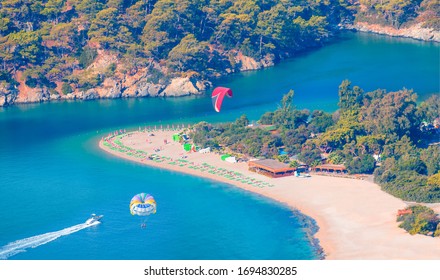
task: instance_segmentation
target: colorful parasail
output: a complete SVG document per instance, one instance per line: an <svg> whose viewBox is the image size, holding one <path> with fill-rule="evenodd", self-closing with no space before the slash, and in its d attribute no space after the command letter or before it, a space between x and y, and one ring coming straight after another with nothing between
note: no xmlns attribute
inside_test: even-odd
<svg viewBox="0 0 440 280"><path fill-rule="evenodd" d="M131 199L130 204L130 213L133 215L145 216L156 213L156 203L155 199L150 195L145 193L141 193L136 195Z"/></svg>
<svg viewBox="0 0 440 280"><path fill-rule="evenodd" d="M229 88L221 87L217 87L213 90L212 95L212 101L214 109L218 112L220 112L225 95L229 97L232 97L232 90Z"/></svg>

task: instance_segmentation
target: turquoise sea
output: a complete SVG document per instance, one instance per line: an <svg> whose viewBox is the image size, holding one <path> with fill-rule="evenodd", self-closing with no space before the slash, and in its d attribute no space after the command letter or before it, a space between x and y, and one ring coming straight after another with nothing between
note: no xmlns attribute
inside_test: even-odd
<svg viewBox="0 0 440 280"><path fill-rule="evenodd" d="M284 206L262 197L242 191L232 186L182 174L146 167L105 154L97 148L97 141L112 130L158 124L187 124L203 120L221 122L232 120L244 113L255 120L265 112L276 108L282 95L292 88L296 93L294 102L297 107L333 111L336 107L338 86L344 78L367 90L382 88L395 91L404 87L413 89L423 99L431 94L440 92L439 44L365 34L350 34L323 48L309 51L269 69L238 74L216 81L216 85L230 86L234 92L234 99L226 99L221 114L213 112L209 96L160 99L103 100L83 102L62 102L23 105L0 109L0 243L0 258L15 259L266 259L315 259L320 258L307 237L306 230L300 219ZM132 195L146 191L154 196L158 204L157 214L149 217L146 229L140 229L140 219L130 215L128 206ZM85 227L84 222L91 213L104 214L103 223L93 227Z"/></svg>

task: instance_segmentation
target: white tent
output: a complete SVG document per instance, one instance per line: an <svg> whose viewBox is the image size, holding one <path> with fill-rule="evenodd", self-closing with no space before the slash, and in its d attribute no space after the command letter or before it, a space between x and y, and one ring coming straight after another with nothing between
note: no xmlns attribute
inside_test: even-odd
<svg viewBox="0 0 440 280"><path fill-rule="evenodd" d="M235 157L228 157L224 160L227 162L232 163L236 163L237 162Z"/></svg>
<svg viewBox="0 0 440 280"><path fill-rule="evenodd" d="M202 149L199 150L199 153L205 154L206 153L210 153L211 151L209 146L208 148Z"/></svg>

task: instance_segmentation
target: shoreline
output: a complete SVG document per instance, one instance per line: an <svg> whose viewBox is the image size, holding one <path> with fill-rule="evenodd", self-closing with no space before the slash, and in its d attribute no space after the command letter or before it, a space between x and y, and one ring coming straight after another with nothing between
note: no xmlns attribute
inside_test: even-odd
<svg viewBox="0 0 440 280"><path fill-rule="evenodd" d="M400 38L412 39L423 42L427 42L440 43L440 32L435 30L432 28L423 28L422 23L418 23L411 26L398 29L391 26L384 26L379 24L363 22L358 22L345 26L345 30L354 30L360 32L375 34L391 37Z"/></svg>
<svg viewBox="0 0 440 280"><path fill-rule="evenodd" d="M186 153L178 142L172 142L172 134L179 132L172 130L155 130L149 132L135 131L101 139L99 146L102 150L115 156L150 166L175 171L219 181L274 200L287 206L301 222L309 220L306 232L312 245L321 257L327 259L440 259L440 239L420 235L412 236L399 228L395 217L397 210L405 207L406 203L380 190L379 186L373 183L361 180L314 175L310 178L296 178L292 176L274 179L247 170L247 162L228 163L220 159L219 154ZM124 152L119 151L116 147L123 148Z"/></svg>
<svg viewBox="0 0 440 280"><path fill-rule="evenodd" d="M310 243L314 250L314 251L319 258L318 259L323 261L326 257L326 253L323 247L321 246L320 241L316 236L320 229L316 221L311 217L303 213L297 209L287 205L292 212L295 217L297 218L301 225ZM278 201L277 201L275 202L282 203Z"/></svg>
<svg viewBox="0 0 440 280"><path fill-rule="evenodd" d="M19 89L5 88L0 87L0 108L19 106L43 103L70 102L78 102L98 100L132 99L147 98L169 98L189 96L201 96L213 89L212 84L215 79L207 80L200 80L195 84L205 84L200 89L185 78L176 78L176 80L183 81L192 91L180 91L170 90L172 93L164 94L165 90L171 86L171 84L151 84L152 92L145 93L140 94L132 93L139 89L131 90L125 89L122 92L117 81L111 78L110 87L97 87L87 90L66 94L53 94L45 87L37 87L30 90L23 91ZM440 32L433 30L433 35L421 35L409 28L397 29L387 26L381 26L377 24L370 24L363 22L341 25L338 31L326 45L319 47L310 47L305 49L299 50L297 54L306 54L314 49L318 49L332 44L338 41L338 32L368 33L385 36L392 38L405 38L430 43L440 43ZM241 74L250 71L258 71L264 69L268 69L285 62L289 59L297 58L296 54L291 56L285 57L273 65L248 68L222 76L224 78L233 75ZM419 32L428 32L432 29L426 28L418 28Z"/></svg>

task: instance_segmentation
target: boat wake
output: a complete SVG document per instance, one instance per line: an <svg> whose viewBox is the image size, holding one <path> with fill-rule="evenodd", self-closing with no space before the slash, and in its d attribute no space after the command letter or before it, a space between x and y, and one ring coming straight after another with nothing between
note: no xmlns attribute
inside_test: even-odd
<svg viewBox="0 0 440 280"><path fill-rule="evenodd" d="M88 223L84 223L73 226L57 231L43 234L23 239L12 242L0 248L0 259L6 259L10 257L19 253L26 252L26 249L33 248L40 246L55 240L59 237L69 235L89 227L94 226L100 223L99 221L95 221L95 222L87 224Z"/></svg>

